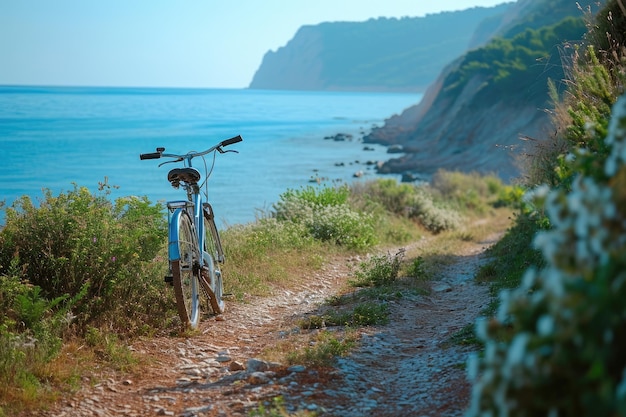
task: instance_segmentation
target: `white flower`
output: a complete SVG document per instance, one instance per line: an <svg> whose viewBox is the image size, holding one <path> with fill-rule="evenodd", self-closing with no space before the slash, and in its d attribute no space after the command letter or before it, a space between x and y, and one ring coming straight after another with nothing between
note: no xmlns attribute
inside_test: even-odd
<svg viewBox="0 0 626 417"><path fill-rule="evenodd" d="M543 271L544 285L545 289L551 294L555 297L559 298L563 296L565 292L564 283L565 274L556 267L548 267Z"/></svg>
<svg viewBox="0 0 626 417"><path fill-rule="evenodd" d="M552 316L548 315L544 315L540 317L537 323L537 332L542 336L548 336L552 334L554 330L554 320Z"/></svg>
<svg viewBox="0 0 626 417"><path fill-rule="evenodd" d="M530 337L527 333L518 333L514 338L509 347L507 355L507 364L510 366L516 366L523 363L525 352L526 354L526 347Z"/></svg>
<svg viewBox="0 0 626 417"><path fill-rule="evenodd" d="M476 320L475 325L475 333L477 337L481 340L485 341L488 339L487 328L487 322L485 318L480 317Z"/></svg>
<svg viewBox="0 0 626 417"><path fill-rule="evenodd" d="M622 372L622 379L620 383L616 388L616 396L619 400L624 401L626 401L626 370L625 368Z"/></svg>
<svg viewBox="0 0 626 417"><path fill-rule="evenodd" d="M479 359L476 353L472 353L468 356L467 363L467 375L469 380L472 381L476 381L478 376L479 368Z"/></svg>
<svg viewBox="0 0 626 417"><path fill-rule="evenodd" d="M611 119L609 123L609 130L605 141L608 145L612 145L611 153L605 163L605 173L610 176L615 175L619 168L626 160L626 145L624 142L626 135L626 97L621 96L613 106Z"/></svg>
<svg viewBox="0 0 626 417"><path fill-rule="evenodd" d="M550 191L550 187L544 184L536 187L526 192L523 197L523 201L527 203L531 203L538 199L543 199L547 196Z"/></svg>

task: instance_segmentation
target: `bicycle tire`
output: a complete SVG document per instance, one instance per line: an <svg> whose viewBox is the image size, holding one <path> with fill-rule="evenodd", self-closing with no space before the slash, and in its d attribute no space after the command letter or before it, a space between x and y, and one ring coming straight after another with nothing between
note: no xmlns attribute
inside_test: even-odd
<svg viewBox="0 0 626 417"><path fill-rule="evenodd" d="M180 258L171 262L174 289L178 313L184 326L194 328L198 325L200 316L199 279L200 272L199 263L200 255L198 251L197 239L191 218L186 212L182 212L179 217L177 229L177 242Z"/></svg>
<svg viewBox="0 0 626 417"><path fill-rule="evenodd" d="M222 314L225 309L225 303L223 299L223 277L220 264L224 262L224 257L218 232L215 224L211 206L207 204L203 210L204 234L204 250L208 255L208 259L205 259L206 269L208 273L208 283L210 291L208 291L209 303L214 314Z"/></svg>

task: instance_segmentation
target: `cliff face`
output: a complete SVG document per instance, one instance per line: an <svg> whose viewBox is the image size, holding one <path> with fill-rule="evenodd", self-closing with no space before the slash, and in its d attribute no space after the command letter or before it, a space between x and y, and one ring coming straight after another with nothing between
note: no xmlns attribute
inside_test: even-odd
<svg viewBox="0 0 626 417"><path fill-rule="evenodd" d="M581 13L571 0L519 0L509 15L501 19L502 25L495 30L501 34L513 34L510 41L501 39L489 43L483 47L467 53L449 64L427 91L420 103L388 119L381 128L377 128L364 138L365 142L403 146L404 155L386 162L379 170L383 173L411 173L418 177L427 176L440 168L469 172L473 171L498 175L507 182L523 174L519 159L527 153L530 142L525 138L541 140L552 134L550 117L546 109L550 107L548 96L548 80L552 80L559 90L565 77L562 63L567 61L565 41L582 40L585 29ZM547 10L552 11L554 17L575 16L552 22L552 26L542 26L550 15ZM523 16L532 16L529 23ZM533 30L532 22L540 26ZM529 47L536 47L537 51L530 51Z"/></svg>
<svg viewBox="0 0 626 417"><path fill-rule="evenodd" d="M276 51L268 51L248 88L254 89L338 90L355 91L399 91L422 92L432 83L445 65L472 47L489 37L491 31L500 26L499 18L512 4L508 3L489 8L474 8L463 11L441 13L418 18L386 19L371 19L365 22L335 22L301 27L292 40ZM485 27L486 34L479 40L470 41L475 30L486 19L491 19L493 25Z"/></svg>
<svg viewBox="0 0 626 417"><path fill-rule="evenodd" d="M311 26L304 26L299 29L295 37L289 42L288 46L280 49L276 52L269 51L265 54L262 64L255 74L250 88L267 89L306 90L320 90L324 89L321 77L323 63L321 57L321 53L323 49L323 37L321 32L318 28Z"/></svg>
<svg viewBox="0 0 626 417"><path fill-rule="evenodd" d="M376 129L366 137L363 141L403 146L405 154L398 158L389 160L379 169L379 173L410 173L419 178L428 177L439 169L496 174L507 182L520 175L519 155L524 154L526 143L520 137L540 138L548 136L551 123L548 113L534 105L521 102L511 103L506 96L480 107L473 101L477 92L486 80L479 75L466 84L461 93L455 98L436 96L443 84L440 79L425 96L423 103L407 109L400 115L388 119L383 127Z"/></svg>

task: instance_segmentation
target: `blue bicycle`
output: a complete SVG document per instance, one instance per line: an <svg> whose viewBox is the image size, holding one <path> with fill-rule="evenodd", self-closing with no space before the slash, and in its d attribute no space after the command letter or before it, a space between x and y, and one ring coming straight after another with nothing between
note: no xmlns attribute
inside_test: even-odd
<svg viewBox="0 0 626 417"><path fill-rule="evenodd" d="M153 153L140 154L140 160L166 158L173 159L162 163L158 167L170 163L183 163L183 167L172 169L168 174L168 180L174 188L184 187L188 199L167 202L168 216L168 254L170 274L164 280L173 285L179 315L184 326L194 328L198 326L200 315L200 293L203 292L213 313L218 314L223 313L225 306L223 298L223 278L220 266L225 261L222 247L215 221L213 210L208 201L208 179L213 169L217 153L238 152L234 150L223 150L227 146L243 141L240 134L201 152L190 152L182 155L165 153L165 148L160 147ZM192 166L192 159L200 157L204 160L205 174L204 182L200 183L202 177L199 171ZM204 156L213 152L213 160L209 170Z"/></svg>

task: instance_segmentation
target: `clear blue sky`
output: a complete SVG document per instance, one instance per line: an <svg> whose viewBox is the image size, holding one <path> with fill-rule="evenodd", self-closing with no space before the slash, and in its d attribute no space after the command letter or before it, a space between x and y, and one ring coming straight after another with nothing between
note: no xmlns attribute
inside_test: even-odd
<svg viewBox="0 0 626 417"><path fill-rule="evenodd" d="M285 45L301 26L334 21L362 21L379 17L413 17L445 11L461 10L476 6L494 6L508 0L217 0L0 0L0 85L58 85L244 88L249 84L265 53Z"/></svg>

